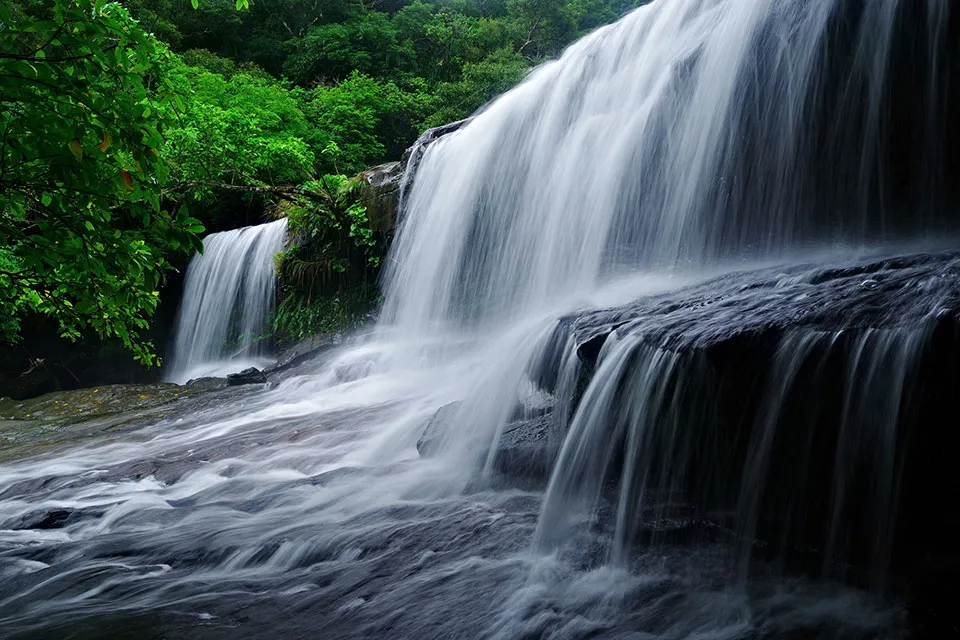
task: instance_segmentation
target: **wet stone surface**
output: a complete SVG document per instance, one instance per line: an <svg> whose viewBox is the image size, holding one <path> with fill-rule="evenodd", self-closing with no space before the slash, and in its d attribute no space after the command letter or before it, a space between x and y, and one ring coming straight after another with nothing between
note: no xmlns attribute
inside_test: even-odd
<svg viewBox="0 0 960 640"><path fill-rule="evenodd" d="M918 326L929 320L947 317L955 319L960 312L960 254L952 252L901 255L891 258L866 259L846 266L824 268L816 264L803 264L731 273L668 293L645 297L622 307L588 312L572 318L573 329L581 354L588 360L594 358L606 336L615 330L622 334L642 332L647 343L673 350L706 348L735 338L774 334L778 336L793 330L831 331Z"/></svg>
<svg viewBox="0 0 960 640"><path fill-rule="evenodd" d="M0 462L6 462L42 453L63 446L71 446L89 439L112 433L122 433L214 402L225 396L238 394L238 390L226 388L224 378L202 378L183 385L168 383L113 385L51 393L28 400L15 400L0 397ZM208 394L214 396L206 399L200 397Z"/></svg>

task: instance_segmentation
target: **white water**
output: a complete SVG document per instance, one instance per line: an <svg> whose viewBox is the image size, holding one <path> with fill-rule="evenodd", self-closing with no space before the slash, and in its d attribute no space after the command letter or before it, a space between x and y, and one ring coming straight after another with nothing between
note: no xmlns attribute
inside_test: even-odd
<svg viewBox="0 0 960 640"><path fill-rule="evenodd" d="M557 299L595 289L621 270L711 267L719 259L783 256L810 242L857 242L881 237L892 213L883 207L888 186L883 145L893 128L882 116L895 20L905 4L929 7L928 40L937 48L948 2L936 1L871 0L860 13L851 3L834 0L675 0L652 3L577 42L558 61L540 66L525 83L493 103L470 124L427 149L407 199L407 215L396 240L388 272L384 318L416 336L453 324L494 328L557 304ZM936 97L936 64L915 71L932 79L922 86ZM930 213L917 202L908 214L920 230ZM841 60L837 39L853 41L851 59ZM836 21L854 25L838 36ZM932 188L924 198L937 199ZM929 122L941 122L932 111Z"/></svg>
<svg viewBox="0 0 960 640"><path fill-rule="evenodd" d="M286 218L271 223L211 234L204 238L204 252L194 256L186 272L181 307L178 313L170 362L165 368L165 379L180 383L203 376L225 375L250 366L260 366L269 361L269 351L262 342L275 301L276 274L273 257L282 249L287 226Z"/></svg>
<svg viewBox="0 0 960 640"><path fill-rule="evenodd" d="M675 355L643 349L647 369L627 367L641 336L627 335L606 344L600 366L577 411L569 411L580 369L572 340L559 349L554 411L570 428L548 491L491 488L494 446L515 412L542 404L534 363L550 358L550 339L564 314L678 288L728 270L788 259L807 243L860 242L883 236L886 220L877 176L890 39L902 0L869 1L844 35L854 53L838 72L828 70L824 56L840 0L660 0L589 36L483 111L469 126L429 147L408 190L405 216L388 263L384 322L375 334L260 392L220 396L85 446L0 466L0 579L0 621L37 637L94 637L111 623L134 633L188 637L493 638L550 637L742 638L778 636L887 637L903 624L897 607L878 606L858 592L774 577L748 592L715 548L631 550L635 504L656 451L636 450L626 460L611 528L597 526L597 504L616 438L648 443L673 397L660 374L675 372ZM863 400L899 393L913 339L880 336L858 342L862 357L849 368L849 412L860 412ZM461 400L435 458L419 459L414 445L437 408ZM53 509L76 509L79 518L54 531L20 524ZM773 419L759 427L748 477L764 482L765 434L777 432ZM240 285L214 286L211 269L210 293L196 298L220 313L236 299ZM201 353L210 324L191 320L181 362ZM846 420L838 457L856 456L863 421ZM928 33L940 34L947 5L929 0ZM824 148L809 127L824 112L832 115ZM838 74L833 107L819 109L828 73ZM244 282L225 246L219 275ZM621 403L614 390L622 375L634 381L633 394ZM786 342L781 360L787 371L804 341ZM745 527L762 497L743 492ZM900 368L885 384L870 377L892 361ZM882 429L864 457L885 452ZM178 380L195 375L175 357ZM856 252L842 248L829 258L842 263ZM885 477L875 492L892 491ZM832 508L845 510L842 491Z"/></svg>

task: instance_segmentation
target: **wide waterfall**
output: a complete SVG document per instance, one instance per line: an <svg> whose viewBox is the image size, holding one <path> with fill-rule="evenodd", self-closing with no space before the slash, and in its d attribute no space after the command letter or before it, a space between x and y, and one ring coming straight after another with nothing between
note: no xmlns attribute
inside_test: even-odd
<svg viewBox="0 0 960 640"><path fill-rule="evenodd" d="M494 324L555 304L558 298L594 289L622 270L704 267L725 259L762 258L787 254L808 243L892 239L894 230L932 230L944 206L943 160L945 49L949 0L902 1L675 0L650 4L574 44L561 59L537 69L525 83L493 103L462 131L445 137L426 151L407 199L408 216L396 242L384 316L414 332L447 320ZM924 157L921 176L909 184L902 164ZM890 100L897 95L909 103L907 114L897 113Z"/></svg>
<svg viewBox="0 0 960 640"><path fill-rule="evenodd" d="M170 362L164 375L168 380L183 382L195 377L231 373L252 364L261 364L268 352L262 342L275 301L276 276L273 257L282 249L287 226L286 218L271 223L211 234L204 238L204 251L195 255L187 269L181 306L178 315Z"/></svg>
<svg viewBox="0 0 960 640"><path fill-rule="evenodd" d="M948 437L960 376L960 249L952 236L960 197L960 120L950 117L960 85L960 14L951 0L656 0L587 36L454 131L422 145L405 181L400 222L386 267L384 304L378 329L275 374L259 388L225 387L125 417L109 414L44 432L56 444L66 431L84 443L0 463L0 634L16 638L182 637L187 638L593 638L698 639L946 637L955 626L958 473ZM271 259L285 234L282 222L209 236L190 268L170 378L184 381L229 356L253 357L274 286Z"/></svg>

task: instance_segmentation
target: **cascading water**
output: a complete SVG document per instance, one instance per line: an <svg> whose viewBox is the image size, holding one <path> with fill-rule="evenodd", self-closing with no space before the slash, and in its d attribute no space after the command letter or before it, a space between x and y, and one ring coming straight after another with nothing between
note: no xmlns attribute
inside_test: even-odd
<svg viewBox="0 0 960 640"><path fill-rule="evenodd" d="M204 239L204 252L194 256L187 270L182 301L176 325L171 358L165 377L170 381L183 382L195 377L230 373L252 364L261 365L268 353L261 340L274 306L276 278L274 256L282 249L287 226L286 218L271 223L211 234Z"/></svg>
<svg viewBox="0 0 960 640"><path fill-rule="evenodd" d="M100 638L105 630L140 637L501 638L890 638L907 628L902 604L882 597L900 537L954 525L917 505L952 481L933 429L958 388L960 255L868 246L948 225L957 194L948 174L960 158L947 136L958 54L950 0L658 0L581 40L458 130L427 146L404 187L405 209L386 274L386 297L380 331L313 364L275 375L270 389L228 388L123 422L108 417L65 427L87 441L77 446L0 465L0 629L17 638ZM224 314L248 281L237 255L283 236L279 223L232 234L207 282L210 293L196 299ZM877 586L874 596L827 580ZM193 336L179 353L200 352Z"/></svg>
<svg viewBox="0 0 960 640"><path fill-rule="evenodd" d="M619 270L711 266L721 259L784 255L809 242L877 240L906 225L914 231L930 229L946 199L937 178L942 168L943 96L943 34L950 0L901 1L675 0L645 6L574 44L559 61L542 65L526 82L494 103L468 126L427 148L407 199L408 214L397 239L388 278L384 317L416 334L437 323L466 320L493 326L557 303L557 298L595 289ZM929 163L918 184L906 189L899 163L916 153ZM888 104L893 93L906 92L917 119L890 120ZM906 75L895 67L913 37L934 49L926 56L913 55ZM918 13L904 24L902 13Z"/></svg>

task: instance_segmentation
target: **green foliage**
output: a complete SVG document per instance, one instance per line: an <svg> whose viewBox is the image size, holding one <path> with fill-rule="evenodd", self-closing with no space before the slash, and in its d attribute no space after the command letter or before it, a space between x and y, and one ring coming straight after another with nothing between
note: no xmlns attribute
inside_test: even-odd
<svg viewBox="0 0 960 640"><path fill-rule="evenodd" d="M305 184L304 189L312 196L281 204L281 211L287 218L294 244L275 258L282 285L281 298L274 324L274 337L281 343L293 343L312 335L353 328L361 316L371 310L376 295L375 278L385 247L383 240L371 227L364 207L359 200L360 179L332 173ZM328 148L329 153L336 153L336 148Z"/></svg>
<svg viewBox="0 0 960 640"><path fill-rule="evenodd" d="M524 57L506 48L492 54L477 64L467 64L460 79L454 82L442 83L437 90L439 108L427 118L424 124L428 127L438 126L467 117L479 108L516 84L528 73L529 69Z"/></svg>
<svg viewBox="0 0 960 640"><path fill-rule="evenodd" d="M281 205L281 212L288 218L288 227L296 245L278 256L278 270L289 282L294 282L310 296L314 290L327 286L336 274L345 274L353 264L361 270L379 267L383 246L371 227L365 208L359 200L361 180L343 175L329 174L303 184L304 192L311 196ZM309 258L305 259L303 248ZM338 277L338 284L344 280Z"/></svg>
<svg viewBox="0 0 960 640"><path fill-rule="evenodd" d="M304 90L302 108L315 132L309 140L320 172L358 171L372 163L397 158L424 128L463 118L521 80L531 66L556 55L583 33L613 20L645 0L384 0L362 4L351 0L260 0L237 13L234 0L202 0L197 11L176 0L134 0L142 16L159 16L172 25L187 64L202 67L229 80L246 63L255 63L276 77L285 77ZM342 149L342 166L334 168L318 153L332 141Z"/></svg>
<svg viewBox="0 0 960 640"><path fill-rule="evenodd" d="M210 203L219 192L211 189L211 184L248 185L286 184L302 182L311 175L315 157L306 139L309 125L292 93L274 80L238 72L229 77L196 68L180 65L177 70L178 81L191 98L181 119L167 134L166 150L180 190L193 194L194 199ZM206 56L202 56L208 64L217 62Z"/></svg>
<svg viewBox="0 0 960 640"><path fill-rule="evenodd" d="M422 83L415 83L409 88L402 88L393 82L380 80L355 72L341 83L330 87L319 87L307 95L303 107L313 131L311 139L315 148L326 149L332 142L338 150L336 164L328 154L321 155L318 166L325 171L354 173L385 160L388 155L398 156L418 133L418 126L432 104L430 97L426 94Z"/></svg>
<svg viewBox="0 0 960 640"><path fill-rule="evenodd" d="M200 246L197 235L204 228L181 209L174 214L160 205L169 170L164 154L165 137L182 105L177 87L166 71L171 55L163 44L144 32L121 5L95 0L55 0L36 16L18 6L0 5L0 283L0 331L5 340L16 340L25 314L36 313L56 318L62 336L73 340L88 332L119 339L145 364L157 361L143 333L158 302L158 289L172 252Z"/></svg>
<svg viewBox="0 0 960 640"><path fill-rule="evenodd" d="M188 66L201 68L214 74L218 74L228 79L236 72L237 64L232 60L213 53L205 49L191 49L184 52L180 55L180 59Z"/></svg>
<svg viewBox="0 0 960 640"><path fill-rule="evenodd" d="M276 311L273 324L274 338L280 345L291 345L312 336L354 329L360 325L379 301L376 287L365 283L356 285L346 286L330 294L309 299L295 293L288 295L279 305Z"/></svg>
<svg viewBox="0 0 960 640"><path fill-rule="evenodd" d="M293 52L284 65L284 72L301 85L336 82L355 72L393 76L413 69L414 52L407 42L400 42L400 33L387 14L374 11L355 13L342 23L328 24L309 28L305 35L290 42Z"/></svg>

